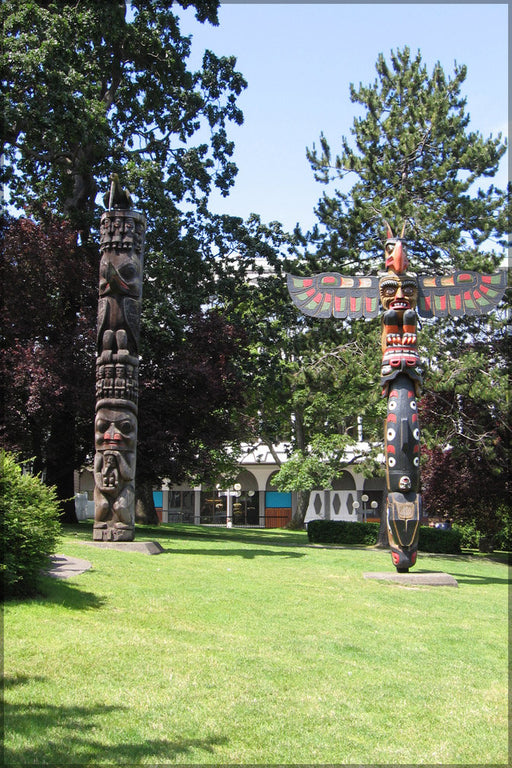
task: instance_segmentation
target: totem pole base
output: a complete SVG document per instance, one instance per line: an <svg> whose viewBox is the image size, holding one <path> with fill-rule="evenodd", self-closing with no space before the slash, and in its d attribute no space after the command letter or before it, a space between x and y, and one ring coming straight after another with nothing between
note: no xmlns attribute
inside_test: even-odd
<svg viewBox="0 0 512 768"><path fill-rule="evenodd" d="M423 586L447 586L458 587L458 583L456 579L449 574L442 572L420 572L410 573L388 572L368 572L363 574L365 579L374 579L380 581L389 581L410 587Z"/></svg>
<svg viewBox="0 0 512 768"><path fill-rule="evenodd" d="M396 568L398 573L406 573L416 563L421 515L421 494L392 492L388 494L387 509L388 540L391 551L392 561Z"/></svg>
<svg viewBox="0 0 512 768"><path fill-rule="evenodd" d="M135 537L135 531L134 527L117 524L110 526L105 523L103 524L95 524L93 527L93 541L132 542Z"/></svg>

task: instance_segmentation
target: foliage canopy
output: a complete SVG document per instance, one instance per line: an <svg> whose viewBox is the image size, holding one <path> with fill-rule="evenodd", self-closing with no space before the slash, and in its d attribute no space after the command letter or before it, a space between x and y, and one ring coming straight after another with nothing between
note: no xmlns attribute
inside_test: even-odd
<svg viewBox="0 0 512 768"><path fill-rule="evenodd" d="M162 412L164 403L154 402L165 381L177 381L185 360L191 360L191 344L201 347L200 337L210 339L197 366L206 368L217 352L224 366L210 366L208 385L196 411L197 436L186 423L170 426L171 434L155 428L155 421L147 418L140 430L139 472L146 478L162 476L162 464L151 460L156 455L169 458L162 446L185 441L187 428L191 444L206 450L205 418L217 423L216 444L237 425L236 413L228 426L227 414L239 398L236 382L235 342L239 332L223 317L210 315L211 296L223 286L212 251L212 242L223 235L224 224L209 217L207 206L209 192L214 184L226 195L237 171L232 161L233 144L228 138L228 125L244 120L236 100L246 85L233 57L205 52L197 72L188 65L193 40L180 29L192 11L200 22L217 23L218 2L141 0L117 3L7 0L0 9L4 33L3 64L4 164L1 177L12 205L28 214L41 229L32 231L44 241L46 227L50 226L70 228L69 253L54 249L52 265L46 259L45 266L59 280L74 263L77 280L65 295L65 313L50 322L61 330L46 340L43 352L38 344L45 325L38 310L29 330L25 322L24 345L33 349L31 359L56 360L59 372L57 410L64 410L66 418L52 422L50 411L55 397L45 407L43 390L32 380L20 396L25 403L34 395L45 427L38 436L32 423L30 440L47 442L43 454L52 455L60 473L56 479L61 499L73 496L72 471L83 457L73 444L81 411L72 389L77 380L68 361L85 356L80 384L84 392L93 392L93 348L73 335L78 321L94 312L97 293L97 230L101 213L100 199L112 171L135 193L137 209L145 213L149 224L146 247L142 342L144 365L141 397L148 405L147 414ZM2 349L7 368L13 367L14 343L25 320L14 291L9 294L9 310L14 310L10 337L3 340ZM81 261L86 247L91 252L92 274L84 276ZM20 245L33 224L13 223ZM42 304L46 298L35 282L29 303ZM186 471L192 450L179 467L173 463L178 477ZM19 250L7 258L18 269ZM84 284L90 292L88 305L83 307ZM190 408L180 398L179 409L189 414ZM30 361L24 360L24 376L29 378ZM155 445L156 434L168 442ZM179 397L194 396L181 389ZM24 418L23 402L17 412ZM62 285L54 293L62 297Z"/></svg>

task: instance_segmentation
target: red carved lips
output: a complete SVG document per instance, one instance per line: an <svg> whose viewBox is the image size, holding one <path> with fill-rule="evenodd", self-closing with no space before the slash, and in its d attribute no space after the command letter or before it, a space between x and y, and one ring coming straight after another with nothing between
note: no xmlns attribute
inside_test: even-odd
<svg viewBox="0 0 512 768"><path fill-rule="evenodd" d="M120 441L122 441L122 437L119 433L115 433L112 437L109 433L105 433L104 435L103 442L107 445L109 445L115 447L119 444Z"/></svg>
<svg viewBox="0 0 512 768"><path fill-rule="evenodd" d="M411 307L410 302L404 299L399 298L394 300L390 303L390 307L391 309L400 310L405 310L410 308Z"/></svg>

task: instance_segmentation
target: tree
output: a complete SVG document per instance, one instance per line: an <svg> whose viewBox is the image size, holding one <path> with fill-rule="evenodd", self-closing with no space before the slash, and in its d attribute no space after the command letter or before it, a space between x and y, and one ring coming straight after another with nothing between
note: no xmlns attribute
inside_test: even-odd
<svg viewBox="0 0 512 768"><path fill-rule="evenodd" d="M492 250L484 253L481 246L493 238L500 247L506 247L505 228L506 194L491 185L485 190L474 186L483 179L494 176L507 146L500 136L484 139L479 132L466 132L470 121L461 89L467 73L466 66L455 66L453 80L446 76L440 64L436 63L430 77L419 53L413 58L408 47L391 53L389 65L381 53L376 64L378 78L371 86L350 87L351 102L362 106L366 114L354 120L352 131L355 148L343 136L341 153L333 158L326 137L321 134L319 151L314 147L306 153L318 181L355 179L348 192L336 191L333 197L324 194L316 212L325 232L314 231L312 239L322 256L330 255L335 264L343 257L365 268L382 268L381 257L374 245L382 239L383 219L398 227L407 221L411 267L418 271L442 271L456 267L481 269L496 266L502 256Z"/></svg>
<svg viewBox="0 0 512 768"><path fill-rule="evenodd" d="M479 535L493 541L510 515L510 409L508 393L508 373L510 369L510 350L506 327L499 316L490 318L478 335L462 335L452 341L447 349L442 371L433 370L430 376L432 384L421 403L420 417L426 429L425 461L422 471L424 501L431 514L465 524L470 524Z"/></svg>
<svg viewBox="0 0 512 768"><path fill-rule="evenodd" d="M47 484L56 486L61 501L74 497L73 471L85 458L91 447L91 415L94 411L94 357L97 292L97 253L95 248L76 244L76 234L67 222L48 215L43 223L37 224L30 219L5 217L1 262L1 280L3 288L0 315L2 331L0 338L0 390L3 406L1 437L2 445L34 460L35 473L44 472ZM65 519L70 520L66 515L70 504L64 506ZM60 450L55 451L56 436Z"/></svg>
<svg viewBox="0 0 512 768"><path fill-rule="evenodd" d="M234 69L234 57L219 58L206 50L201 70L195 73L186 68L192 41L181 33L179 18L173 7L195 8L197 20L217 24L218 2L191 1L136 0L111 3L93 0L78 4L63 0L5 0L1 10L4 34L4 76L9 97L3 103L5 164L2 173L13 203L22 208L30 204L38 212L43 203L68 217L85 238L99 219L96 199L110 173L130 165L132 172L150 176L155 192L166 193L175 201L203 205L213 182L226 193L236 170L229 159L234 149L226 134L226 121L242 122L242 115L235 102L246 83ZM190 141L202 124L210 131L196 147Z"/></svg>
<svg viewBox="0 0 512 768"><path fill-rule="evenodd" d="M144 382L139 405L139 455L136 490L138 501L136 516L139 522L153 522L152 488L167 477L174 485L183 482L217 482L222 471L232 470L237 456L236 448L245 433L244 390L239 368L243 361L245 347L239 330L214 310L192 317L179 342L170 346L165 338L159 355L143 359L140 376Z"/></svg>
<svg viewBox="0 0 512 768"><path fill-rule="evenodd" d="M251 280L244 285L242 297L226 305L230 316L242 323L248 338L250 355L246 368L249 383L247 389L247 412L251 415L252 439L263 441L273 454L277 464L282 465L279 456L273 449L277 442L289 444L289 456L272 482L281 490L294 490L298 495L291 527L303 528L311 488L329 487L332 480L346 467L357 462L359 471L376 471L374 451L370 450L349 456L346 449L357 441L357 417L365 413L368 440L374 439L383 414L375 416L382 408L375 391L378 374L378 363L369 352L364 331L371 333L378 343L378 328L375 322L360 326L341 323L319 324L297 313L291 303L286 287L286 272L295 272L304 262L296 257L300 246L300 234L288 235L277 222L265 226L257 216L253 216L236 234L240 259L248 259L255 265ZM368 402L361 404L361 391L368 392Z"/></svg>
<svg viewBox="0 0 512 768"><path fill-rule="evenodd" d="M384 268L379 243L384 219L397 229L407 222L410 268L417 272L450 272L457 268L491 271L502 261L510 212L509 193L481 183L494 176L507 146L500 136L485 139L480 133L468 130L469 118L461 91L466 75L466 66L455 66L453 79L446 76L439 62L429 75L419 53L414 58L406 47L391 54L389 63L381 54L376 64L377 78L371 86L350 89L352 102L362 106L365 114L355 119L352 130L353 143L343 136L341 153L333 157L325 135L320 136L320 147L307 151L311 165L318 181L336 180L344 188L352 177L355 181L346 192L339 189L331 196L324 194L317 208L319 224L308 237L310 247L319 265L328 257L331 270L364 272ZM422 408L427 446L435 439L444 446L451 441L451 421L434 417L441 401L467 405L461 436L451 460L464 456L463 464L480 476L483 488L489 463L470 461L471 447L479 443L488 453L494 437L488 422L503 412L498 402L506 384L497 358L504 331L487 318L460 318L425 323L420 336L421 352L428 369ZM490 322L495 331L481 341ZM466 507L470 507L469 486L465 495ZM426 500L431 503L429 491L427 486ZM449 509L449 493L444 498Z"/></svg>
<svg viewBox="0 0 512 768"><path fill-rule="evenodd" d="M190 318L202 312L216 284L216 263L205 234L214 230L206 208L212 184L227 194L237 169L230 159L234 148L227 135L227 123L243 121L235 100L246 84L235 68L235 59L205 52L201 68L195 72L186 67L192 41L180 30L180 14L191 8L200 22L217 23L218 2L184 0L174 4L157 0L108 3L92 0L78 4L64 1L6 0L0 10L4 35L3 68L6 98L3 103L4 131L2 178L11 204L29 213L36 223L51 215L64 217L76 235L70 249L95 245L101 209L97 201L111 172L116 171L138 197L137 206L148 218L142 342L147 368L158 365L162 348L193 338L186 331ZM56 464L67 469L67 490L71 484L70 459L77 419L76 403L68 400L65 405L66 430L61 422L49 427L46 450ZM67 311L76 317L79 313L80 295L77 285L67 298ZM27 359L24 370L30 375L32 359ZM72 355L79 356L79 347L72 346Z"/></svg>

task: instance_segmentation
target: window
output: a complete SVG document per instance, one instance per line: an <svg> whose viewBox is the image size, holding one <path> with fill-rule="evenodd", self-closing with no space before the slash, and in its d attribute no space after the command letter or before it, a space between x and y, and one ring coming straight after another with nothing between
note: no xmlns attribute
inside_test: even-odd
<svg viewBox="0 0 512 768"><path fill-rule="evenodd" d="M194 523L194 490L169 490L168 513L168 521L173 522Z"/></svg>

